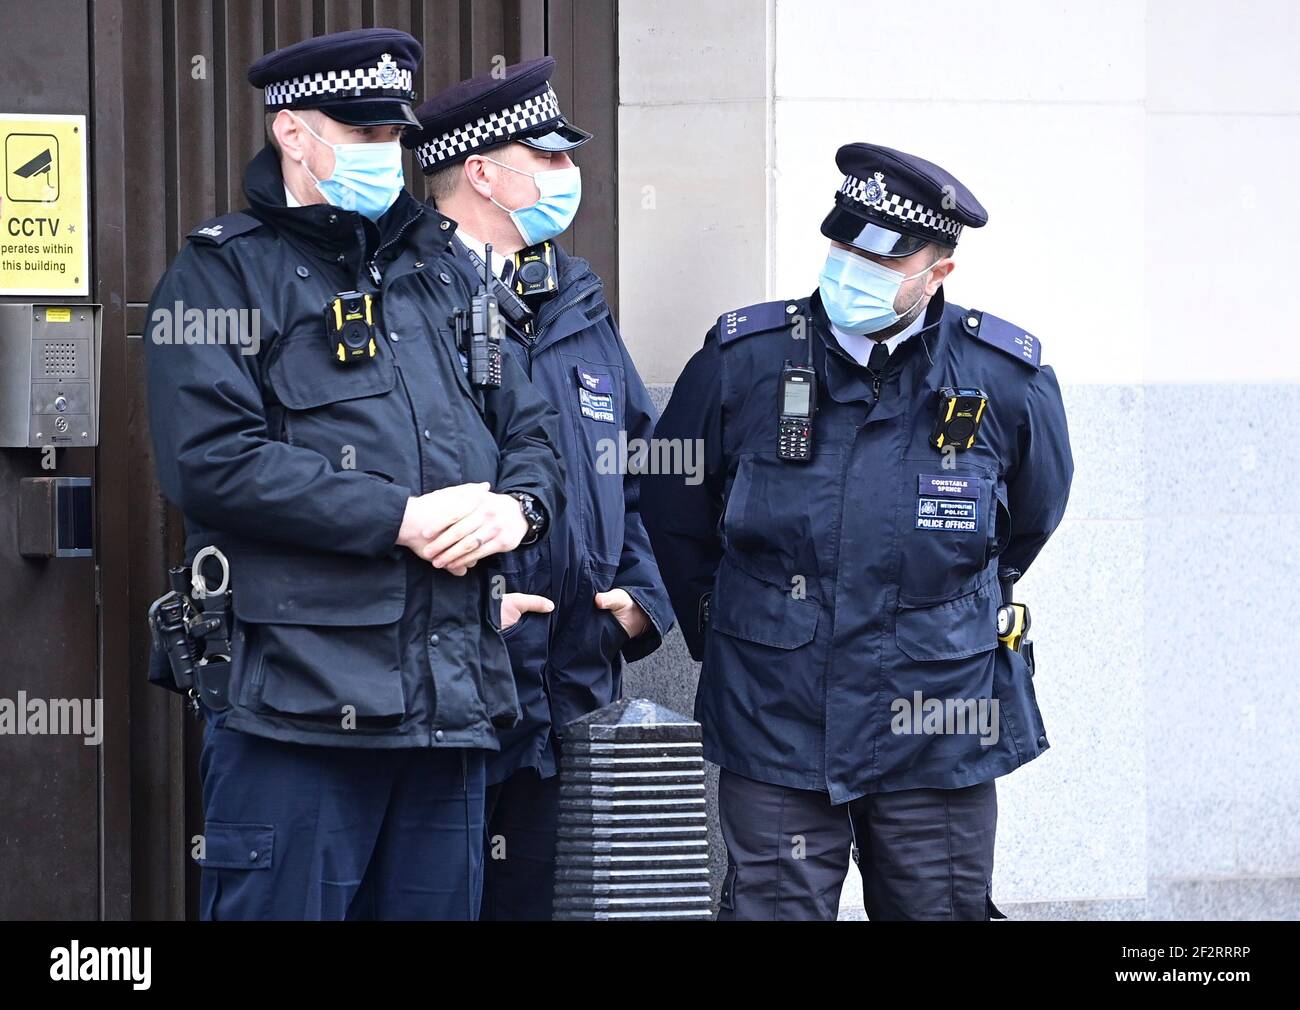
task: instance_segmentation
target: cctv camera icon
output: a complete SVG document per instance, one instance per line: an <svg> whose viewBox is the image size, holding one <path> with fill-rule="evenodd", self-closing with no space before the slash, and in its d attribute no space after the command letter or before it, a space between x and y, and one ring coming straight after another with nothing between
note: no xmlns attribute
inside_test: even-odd
<svg viewBox="0 0 1300 1010"><path fill-rule="evenodd" d="M52 166L52 154L48 148L22 166L15 170L15 174L22 178L27 179L40 174L49 174Z"/></svg>
<svg viewBox="0 0 1300 1010"><path fill-rule="evenodd" d="M59 169L57 139L47 134L11 134L6 138L5 151L6 168L5 187L8 197L15 202L47 202L58 199Z"/></svg>

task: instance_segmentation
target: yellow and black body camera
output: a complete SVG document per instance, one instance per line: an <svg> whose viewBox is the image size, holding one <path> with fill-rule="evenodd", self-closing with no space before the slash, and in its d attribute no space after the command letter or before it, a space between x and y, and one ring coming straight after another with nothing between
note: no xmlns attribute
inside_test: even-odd
<svg viewBox="0 0 1300 1010"><path fill-rule="evenodd" d="M544 298L558 290L558 274L556 253L554 244L548 240L520 250L514 254L513 291L523 298Z"/></svg>
<svg viewBox="0 0 1300 1010"><path fill-rule="evenodd" d="M353 291L338 293L325 307L325 320L332 358L340 365L347 365L373 358L377 355L378 311L377 299L370 294Z"/></svg>
<svg viewBox="0 0 1300 1010"><path fill-rule="evenodd" d="M974 445L977 432L988 402L987 396L980 389L945 387L940 390L939 409L931 439L932 445L939 450L951 446L959 449L969 449Z"/></svg>

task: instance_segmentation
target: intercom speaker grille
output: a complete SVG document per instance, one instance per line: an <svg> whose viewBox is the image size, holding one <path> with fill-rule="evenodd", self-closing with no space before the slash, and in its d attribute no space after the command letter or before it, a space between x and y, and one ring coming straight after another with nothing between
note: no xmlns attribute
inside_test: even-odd
<svg viewBox="0 0 1300 1010"><path fill-rule="evenodd" d="M61 342L47 341L44 345L44 375L49 377L72 376L79 374L77 357L78 345L74 342Z"/></svg>

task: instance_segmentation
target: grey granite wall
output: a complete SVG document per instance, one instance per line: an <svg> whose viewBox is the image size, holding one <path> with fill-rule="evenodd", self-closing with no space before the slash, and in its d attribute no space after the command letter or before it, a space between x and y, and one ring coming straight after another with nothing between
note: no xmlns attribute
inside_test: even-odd
<svg viewBox="0 0 1300 1010"><path fill-rule="evenodd" d="M1300 406L1300 394L1288 386L1246 385L1085 385L1065 388L1077 473L1066 520L1017 592L1032 607L1038 666L1036 688L1053 747L1036 761L1001 780L994 900L1013 918L1300 918L1300 686L1293 659L1299 649L1300 504L1279 438ZM625 691L691 714L698 670L675 631L662 650L627 670ZM726 861L716 823L716 769L710 769L710 797L715 887ZM859 885L850 873L840 917L863 918ZM651 388L661 406L672 387Z"/></svg>

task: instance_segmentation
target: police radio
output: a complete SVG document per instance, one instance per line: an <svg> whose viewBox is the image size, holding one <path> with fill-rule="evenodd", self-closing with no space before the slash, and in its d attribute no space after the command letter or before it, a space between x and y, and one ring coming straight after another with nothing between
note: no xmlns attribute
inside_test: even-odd
<svg viewBox="0 0 1300 1010"><path fill-rule="evenodd" d="M458 310L453 317L457 345L467 358L471 385L477 388L499 388L501 384L503 323L497 298L492 294L492 245L486 245L482 282L479 291L472 297L470 310Z"/></svg>
<svg viewBox="0 0 1300 1010"><path fill-rule="evenodd" d="M957 449L969 449L974 445L977 432L989 399L982 390L975 388L963 388L945 387L940 390L939 408L931 438L931 444L939 450L951 446Z"/></svg>
<svg viewBox="0 0 1300 1010"><path fill-rule="evenodd" d="M338 293L325 307L325 320L333 360L341 366L376 357L377 351L377 301L372 295L354 291Z"/></svg>
<svg viewBox="0 0 1300 1010"><path fill-rule="evenodd" d="M527 298L548 296L558 290L558 276L555 247L551 241L547 241L522 249L515 253L513 260L514 266L514 291L522 297Z"/></svg>
<svg viewBox="0 0 1300 1010"><path fill-rule="evenodd" d="M782 367L780 389L780 409L778 433L778 459L795 462L808 462L812 457L812 425L816 410L816 374L811 366L795 366L787 359Z"/></svg>

